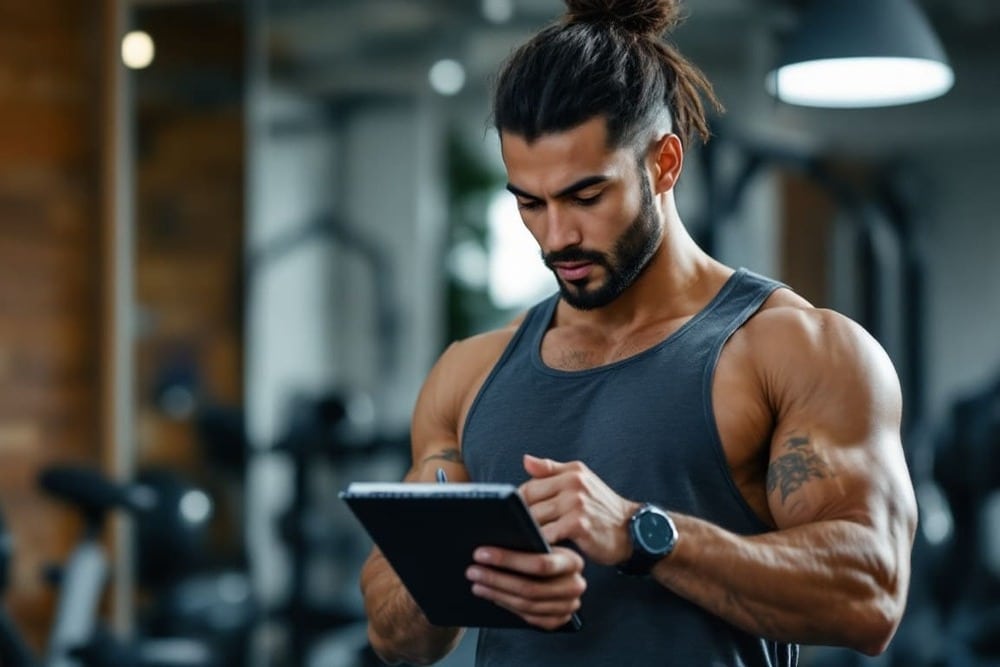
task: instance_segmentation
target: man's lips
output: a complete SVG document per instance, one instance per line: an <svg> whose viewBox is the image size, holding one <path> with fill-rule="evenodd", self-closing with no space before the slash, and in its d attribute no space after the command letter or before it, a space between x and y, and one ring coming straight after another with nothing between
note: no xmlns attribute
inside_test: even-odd
<svg viewBox="0 0 1000 667"><path fill-rule="evenodd" d="M559 277L565 281L570 282L581 280L588 277L594 265L592 262L557 262L552 264Z"/></svg>

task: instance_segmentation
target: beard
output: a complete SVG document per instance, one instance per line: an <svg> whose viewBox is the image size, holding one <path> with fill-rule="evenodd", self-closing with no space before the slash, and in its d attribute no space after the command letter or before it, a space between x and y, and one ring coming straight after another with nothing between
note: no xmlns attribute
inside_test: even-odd
<svg viewBox="0 0 1000 667"><path fill-rule="evenodd" d="M591 310L603 307L611 303L630 287L637 280L648 265L660 244L661 238L652 192L644 172L641 176L642 199L639 213L617 240L610 254L573 247L543 255L546 266L555 273L561 296L568 305L579 310ZM603 282L594 286L588 286L590 278L566 282L559 277L553 265L556 262L589 262L604 268L607 277Z"/></svg>

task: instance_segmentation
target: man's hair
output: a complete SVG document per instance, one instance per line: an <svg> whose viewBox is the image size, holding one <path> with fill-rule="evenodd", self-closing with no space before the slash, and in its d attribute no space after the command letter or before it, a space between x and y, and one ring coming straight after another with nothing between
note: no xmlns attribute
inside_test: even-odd
<svg viewBox="0 0 1000 667"><path fill-rule="evenodd" d="M561 21L547 27L514 52L500 70L494 94L493 119L498 131L516 134L531 143L544 134L563 132L601 115L606 119L609 147L615 148L649 139L652 131L672 129L686 145L695 132L707 143L710 135L702 97L721 112L722 108L705 76L661 37L681 21L679 0L566 0L568 11Z"/></svg>

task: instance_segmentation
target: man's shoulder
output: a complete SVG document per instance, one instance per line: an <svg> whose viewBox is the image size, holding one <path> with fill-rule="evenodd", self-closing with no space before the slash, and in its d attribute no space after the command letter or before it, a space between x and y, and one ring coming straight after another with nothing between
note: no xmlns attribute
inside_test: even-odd
<svg viewBox="0 0 1000 667"><path fill-rule="evenodd" d="M835 310L817 307L790 290L783 288L775 292L741 330L744 342L757 362L772 366L823 369L828 365L845 369L854 364L868 365L886 356L882 346L859 324L847 316Z"/></svg>
<svg viewBox="0 0 1000 667"><path fill-rule="evenodd" d="M485 368L491 368L503 353L516 333L523 319L522 315L500 327L489 330L452 342L442 354L438 364L464 374L478 375Z"/></svg>
<svg viewBox="0 0 1000 667"><path fill-rule="evenodd" d="M414 431L424 432L435 429L439 432L456 439L472 399L518 329L518 320L507 325L452 342L438 358L424 382L414 412Z"/></svg>
<svg viewBox="0 0 1000 667"><path fill-rule="evenodd" d="M467 360L484 356L488 357L503 351L517 331L519 323L513 322L498 328L475 334L466 338L455 341L446 350L445 355L452 356Z"/></svg>
<svg viewBox="0 0 1000 667"><path fill-rule="evenodd" d="M779 288L768 298L757 313L746 323L745 330L763 344L766 340L779 341L787 337L812 339L833 336L863 337L867 335L862 327L846 315L832 309L817 307L788 288Z"/></svg>

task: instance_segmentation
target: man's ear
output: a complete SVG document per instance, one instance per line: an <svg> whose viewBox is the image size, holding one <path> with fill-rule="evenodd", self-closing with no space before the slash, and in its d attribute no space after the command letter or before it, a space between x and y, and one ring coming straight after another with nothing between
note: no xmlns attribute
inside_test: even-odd
<svg viewBox="0 0 1000 667"><path fill-rule="evenodd" d="M654 144L650 153L652 182L654 194L659 194L671 190L676 184L681 174L683 163L683 147L679 137L672 133L667 133Z"/></svg>

